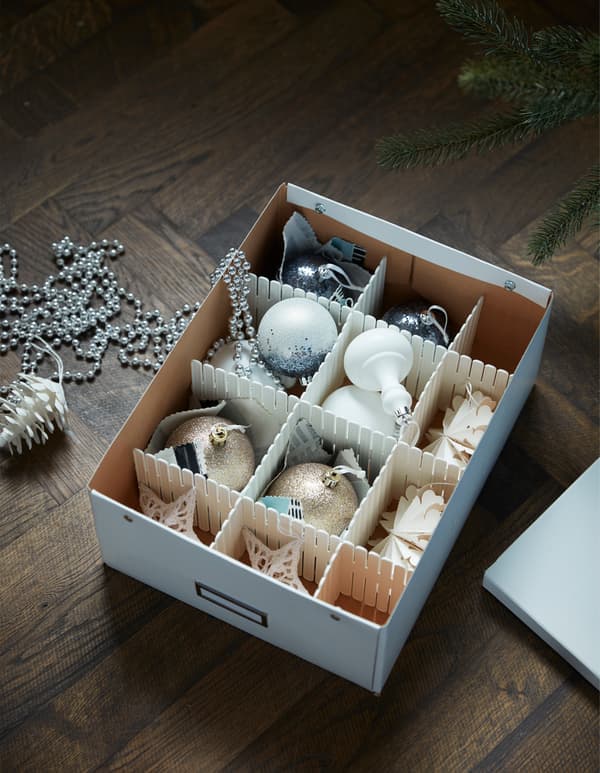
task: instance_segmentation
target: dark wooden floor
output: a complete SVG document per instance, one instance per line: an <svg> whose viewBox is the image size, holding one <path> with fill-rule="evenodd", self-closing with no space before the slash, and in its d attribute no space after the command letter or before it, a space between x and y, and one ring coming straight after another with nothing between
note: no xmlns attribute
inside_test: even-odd
<svg viewBox="0 0 600 773"><path fill-rule="evenodd" d="M372 145L381 134L476 114L481 105L462 96L455 85L457 66L471 51L443 25L427 0L349 0L337 2L191 0L134 2L101 0L5 0L0 7L0 242L9 241L20 252L22 281L37 281L52 271L49 243L66 233L81 241L105 236L122 240L127 249L117 274L152 306L171 313L181 304L203 298L214 261L239 241L278 184L287 179L518 271L556 289L555 309L539 380L380 698L102 566L85 486L103 452L149 381L148 374L120 368L112 351L96 384L66 387L74 437L54 436L46 447L0 463L0 565L2 578L0 644L0 768L4 771L179 770L598 770L598 695L577 673L480 587L484 570L594 459L598 450L598 266L593 229L589 227L546 267L534 270L522 256L528 235L539 216L587 168L596 153L597 127L593 122L570 126L523 146L445 168L392 175L376 168ZM505 2L535 27L562 23L596 25L594 0ZM20 363L13 351L0 360L0 384L15 377Z"/></svg>

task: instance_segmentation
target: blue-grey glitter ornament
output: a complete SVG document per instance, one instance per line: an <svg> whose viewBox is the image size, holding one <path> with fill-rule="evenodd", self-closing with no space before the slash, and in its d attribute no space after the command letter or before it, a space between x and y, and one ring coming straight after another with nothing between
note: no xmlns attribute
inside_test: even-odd
<svg viewBox="0 0 600 773"><path fill-rule="evenodd" d="M315 301L303 298L290 298L276 303L262 317L256 338L260 354L267 367L276 374L294 378L310 378L317 370L336 341L337 335L337 327L332 317L326 309Z"/></svg>
<svg viewBox="0 0 600 773"><path fill-rule="evenodd" d="M307 292L311 292L324 297L331 298L337 290L340 284L327 269L328 260L316 254L308 254L286 259L281 270L281 281L295 288L299 288Z"/></svg>
<svg viewBox="0 0 600 773"><path fill-rule="evenodd" d="M382 319L388 323L408 332L412 335L418 335L424 339L432 342L437 345L448 346L449 342L449 335L445 332L446 321L438 311L439 317L435 316L437 307L433 307L426 299L417 299L393 306L384 313Z"/></svg>

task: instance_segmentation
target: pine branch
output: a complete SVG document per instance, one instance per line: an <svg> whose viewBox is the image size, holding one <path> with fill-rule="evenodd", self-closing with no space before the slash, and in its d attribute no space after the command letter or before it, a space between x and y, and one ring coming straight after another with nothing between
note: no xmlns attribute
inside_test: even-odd
<svg viewBox="0 0 600 773"><path fill-rule="evenodd" d="M552 97L568 89L589 89L592 93L598 89L596 79L582 79L581 74L572 69L559 69L520 56L510 59L491 56L480 60L471 60L464 63L458 77L459 86L467 93L493 100L499 98L512 102L523 103L543 97Z"/></svg>
<svg viewBox="0 0 600 773"><path fill-rule="evenodd" d="M538 134L557 127L565 123L585 116L597 114L599 106L599 92L574 91L564 91L555 95L552 99L542 96L536 100L529 103L522 109L522 115L529 126Z"/></svg>
<svg viewBox="0 0 600 773"><path fill-rule="evenodd" d="M534 57L547 63L571 66L578 66L583 64L580 57L582 51L591 53L598 50L599 36L586 30L566 26L556 26L543 29L534 33L531 40L531 50Z"/></svg>
<svg viewBox="0 0 600 773"><path fill-rule="evenodd" d="M597 82L600 75L600 35L591 35L584 40L580 49L578 57L579 63L582 67L589 70L592 76Z"/></svg>
<svg viewBox="0 0 600 773"><path fill-rule="evenodd" d="M481 0L474 2L467 0L439 0L436 4L440 14L450 26L472 42L484 46L487 54L510 56L519 55L529 55L529 37L527 29L523 23L517 18L510 19L504 10L497 5L496 0Z"/></svg>
<svg viewBox="0 0 600 773"><path fill-rule="evenodd" d="M573 190L565 196L543 221L530 238L527 252L536 266L547 260L575 234L579 231L587 217L600 211L600 165L594 165L588 174L579 180Z"/></svg>
<svg viewBox="0 0 600 773"><path fill-rule="evenodd" d="M480 152L490 151L506 144L526 139L536 134L535 129L529 125L520 112L494 114L469 123L429 130L419 130L411 134L399 134L380 139L376 145L377 163L387 169L410 168L421 165L426 166L434 166L461 159L471 151Z"/></svg>

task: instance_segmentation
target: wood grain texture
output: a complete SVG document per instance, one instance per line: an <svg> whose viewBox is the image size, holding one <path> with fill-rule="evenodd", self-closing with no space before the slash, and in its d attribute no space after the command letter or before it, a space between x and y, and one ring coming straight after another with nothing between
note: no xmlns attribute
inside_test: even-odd
<svg viewBox="0 0 600 773"><path fill-rule="evenodd" d="M56 59L93 36L111 22L111 9L106 0L53 0L21 19L10 28L3 43L0 59L0 93L6 91L22 81L36 70L40 70Z"/></svg>
<svg viewBox="0 0 600 773"><path fill-rule="evenodd" d="M91 771L475 770L594 771L599 768L597 691L480 586L484 571L598 455L598 229L589 225L546 266L534 269L525 256L527 239L542 215L597 156L597 122L581 122L527 144L439 169L390 174L375 166L373 144L385 133L478 115L482 103L464 97L456 85L458 66L472 51L440 21L433 3L362 0L310 2L291 0L114 0L96 3L73 0L9 2L0 11L0 243L10 241L20 254L20 282L38 282L56 269L48 246L66 233L79 242L120 238L127 251L113 266L120 282L166 316L207 294L210 271L228 247L239 243L276 187L287 179L511 269L555 289L555 306L538 380L379 698L102 565L86 491L87 479L150 381L148 373L121 368L111 347L96 382L65 387L71 411L71 434L52 436L47 445L18 458L0 457L0 569L4 583L0 611L0 770L5 771ZM507 0L502 4L534 27L553 24L597 25L594 3ZM9 382L19 370L19 356L12 350L0 360L0 384Z"/></svg>

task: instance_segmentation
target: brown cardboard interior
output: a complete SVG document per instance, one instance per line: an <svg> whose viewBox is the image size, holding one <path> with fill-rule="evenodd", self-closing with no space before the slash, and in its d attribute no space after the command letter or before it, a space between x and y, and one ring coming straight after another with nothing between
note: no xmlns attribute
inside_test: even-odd
<svg viewBox="0 0 600 773"><path fill-rule="evenodd" d="M367 266L372 270L385 254L388 258L388 274L386 278L386 298L399 297L403 299L415 293L435 298L448 308L451 319L462 323L482 294L486 297L474 344L473 357L513 372L545 310L517 293L451 271L388 246L326 216L289 204L286 199L286 185L281 185L241 245L256 272L273 277L281 255L283 225L296 208L308 219L320 239L325 241L335 235L360 244L368 251ZM207 296L202 306L153 380L104 457L89 486L129 507L138 507L137 487L132 455L133 448L144 448L155 427L164 416L186 407L190 386L190 363L193 358L202 359L214 340L226 334L230 306L224 283L219 283Z"/></svg>
<svg viewBox="0 0 600 773"><path fill-rule="evenodd" d="M543 316L545 309L524 297L508 290L446 269L415 257L412 279L412 285L415 290L426 297L428 292L435 297L443 297L445 306L451 319L465 319L480 295L484 295L484 303L477 327L471 357L513 373Z"/></svg>
<svg viewBox="0 0 600 773"><path fill-rule="evenodd" d="M89 484L90 488L98 491L130 507L137 508L138 504L137 486L132 452L134 448L145 448L158 423L167 415L186 408L191 386L191 359L202 357L214 340L223 334L227 319L228 299L225 285L219 284L210 291L200 311L193 317L184 333L144 393L105 455Z"/></svg>
<svg viewBox="0 0 600 773"><path fill-rule="evenodd" d="M543 315L545 309L517 293L439 266L426 260L389 246L327 216L306 208L292 205L286 201L286 186L282 184L242 245L255 271L273 277L281 259L283 225L295 210L301 212L310 223L320 241L326 241L334 235L359 244L367 250L366 267L373 271L382 257L387 256L388 264L382 313L389 307L418 295L445 307L455 328L459 328L482 294L485 300L473 347L472 357L513 373Z"/></svg>

